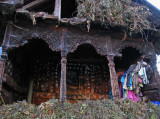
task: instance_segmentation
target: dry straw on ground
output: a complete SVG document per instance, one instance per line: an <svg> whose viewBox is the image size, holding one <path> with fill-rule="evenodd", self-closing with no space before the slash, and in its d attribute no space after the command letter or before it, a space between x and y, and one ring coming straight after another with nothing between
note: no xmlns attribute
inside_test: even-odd
<svg viewBox="0 0 160 119"><path fill-rule="evenodd" d="M40 104L42 105L37 106L30 104L26 103L25 101L9 105L1 106L0 109L0 119L159 119L160 117L160 106L159 108L156 104L142 102L136 103L132 101L127 99L123 100L120 100L118 104L115 104L112 100L108 99L94 101L88 100L87 101L74 104L68 103L64 103L63 108L58 102L58 100L52 99L47 102Z"/></svg>

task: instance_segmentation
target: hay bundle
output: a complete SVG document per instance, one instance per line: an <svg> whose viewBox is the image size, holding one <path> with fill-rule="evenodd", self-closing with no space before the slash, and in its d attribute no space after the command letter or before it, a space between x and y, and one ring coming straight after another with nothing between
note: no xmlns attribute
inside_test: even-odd
<svg viewBox="0 0 160 119"><path fill-rule="evenodd" d="M82 18L84 17L93 22L99 22L103 24L109 24L112 26L119 26L126 27L131 31L141 32L145 29L151 29L151 23L147 20L147 16L150 15L149 9L147 7L143 6L141 6L137 3L130 2L132 1L130 0L76 0L78 4L77 11L78 9L78 14L76 15L80 18Z"/></svg>

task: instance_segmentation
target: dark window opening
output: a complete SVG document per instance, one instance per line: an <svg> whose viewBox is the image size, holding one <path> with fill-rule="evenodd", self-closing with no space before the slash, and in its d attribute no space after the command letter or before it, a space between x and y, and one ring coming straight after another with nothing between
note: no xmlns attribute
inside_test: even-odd
<svg viewBox="0 0 160 119"><path fill-rule="evenodd" d="M61 17L64 18L69 18L76 17L77 13L77 4L75 0L62 0L61 9Z"/></svg>

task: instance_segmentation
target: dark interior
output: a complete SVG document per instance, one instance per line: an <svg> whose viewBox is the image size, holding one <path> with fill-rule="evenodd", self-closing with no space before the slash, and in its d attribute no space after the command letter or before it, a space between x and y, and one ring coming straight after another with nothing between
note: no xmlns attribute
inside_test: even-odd
<svg viewBox="0 0 160 119"><path fill-rule="evenodd" d="M29 87L30 80L34 80L32 99L32 103L37 105L50 99L51 98L59 98L61 66L60 62L61 60L61 56L60 52L53 52L49 47L46 42L40 39L32 39L27 41L28 43L18 48L13 48L8 51L8 62L5 73L7 75L13 79L17 86L21 87L22 89L26 89L26 92L20 93L13 87L8 86L8 84L4 82L4 90L6 94L8 93L12 94L12 100L7 102L11 103L18 100L26 100ZM110 80L109 82L110 77L108 63L107 58L98 54L93 46L89 44L81 44L73 53L69 53L67 57L67 101L73 102L82 101L88 99L94 100L99 99L109 98L110 84ZM122 50L123 58L115 58L116 70L122 69L127 70L131 64L135 63L140 56L140 54L135 48L128 47Z"/></svg>
<svg viewBox="0 0 160 119"><path fill-rule="evenodd" d="M24 95L19 94L13 101L25 99L27 99L27 94L29 86L29 83L31 79L35 81L34 82L33 92L49 92L50 90L50 85L48 84L53 84L54 86L56 82L59 86L60 72L60 61L61 57L60 52L52 52L48 46L47 43L40 39L32 39L28 41L28 43L23 46L21 46L18 48L13 49L9 50L8 54L8 58L9 62L5 73L11 77L19 87L24 88L27 90ZM52 91L54 92L55 91L52 87ZM54 82L49 82L52 80ZM7 88L7 83L6 86Z"/></svg>
<svg viewBox="0 0 160 119"><path fill-rule="evenodd" d="M62 0L61 7L61 17L64 18L69 18L76 17L77 13L77 4L75 0ZM35 8L28 9L29 11L36 12L45 12L51 14L53 14L55 5L55 0L50 0L45 2L44 0L43 4L41 4L37 6L33 7Z"/></svg>
<svg viewBox="0 0 160 119"><path fill-rule="evenodd" d="M72 102L88 99L94 100L97 99L109 98L109 93L110 87L108 83L109 81L109 71L107 58L98 54L93 46L89 44L82 44L84 45L80 45L74 53L72 53L68 54L67 59L67 98Z"/></svg>
<svg viewBox="0 0 160 119"><path fill-rule="evenodd" d="M53 14L55 5L55 0L49 0L45 2L42 2L44 3L37 6L33 7L35 8L29 9L29 11L36 12L45 12L49 14ZM47 7L46 8L46 6L47 6Z"/></svg>
<svg viewBox="0 0 160 119"><path fill-rule="evenodd" d="M62 0L61 13L61 17L64 18L69 18L76 17L77 13L77 5L76 0Z"/></svg>
<svg viewBox="0 0 160 119"><path fill-rule="evenodd" d="M126 71L130 66L131 65L137 63L137 61L140 57L141 55L138 50L134 49L136 48L129 47L125 47L127 48L123 49L121 53L122 53L122 57L115 57L114 62L115 62L115 66L117 73L119 70L123 70Z"/></svg>

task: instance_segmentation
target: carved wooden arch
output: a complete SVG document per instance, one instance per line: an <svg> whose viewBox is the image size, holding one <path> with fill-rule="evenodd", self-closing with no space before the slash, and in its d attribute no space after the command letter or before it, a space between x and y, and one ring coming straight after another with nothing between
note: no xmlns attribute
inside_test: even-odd
<svg viewBox="0 0 160 119"><path fill-rule="evenodd" d="M78 38L80 39L72 39L72 42L68 41L67 42L67 53L72 53L80 46L84 44L89 44L90 45L95 49L96 53L102 56L106 56L107 55L107 51L108 45L107 44L107 40L101 39L96 40L90 39L84 39Z"/></svg>
<svg viewBox="0 0 160 119"><path fill-rule="evenodd" d="M11 38L9 42L10 42L10 47L8 48L16 48L24 45L28 43L29 40L39 39L43 40L46 44L47 42L48 47L53 51L54 51L53 44L52 45L52 40L50 38L49 39L47 35L36 33L30 33L26 35L21 37L22 38L17 39L12 37Z"/></svg>
<svg viewBox="0 0 160 119"><path fill-rule="evenodd" d="M127 48L133 48L134 49L140 53L141 56L142 54L143 56L144 52L139 52L141 51L137 48L130 46L124 46L126 47L121 47L120 53L121 52L123 52L121 51Z"/></svg>
<svg viewBox="0 0 160 119"><path fill-rule="evenodd" d="M128 47L134 48L135 49L142 55L146 54L145 53L145 45L144 44L132 43L128 43L130 42L122 44L119 50L118 51L120 54L122 51L122 50Z"/></svg>
<svg viewBox="0 0 160 119"><path fill-rule="evenodd" d="M131 42L130 44L128 43L124 43L124 45L122 45L118 52L121 53L119 52L123 52L121 51L127 47L131 47L137 50L137 52L138 50L141 55L145 55L145 58L149 59L153 59L154 56L155 58L155 53L153 49L150 45L146 46L144 43L140 43L134 42L136 43Z"/></svg>
<svg viewBox="0 0 160 119"><path fill-rule="evenodd" d="M75 44L73 50L72 48L71 52L68 53L73 53L80 47L84 45L88 45L94 48L95 52L100 55L101 55L100 50L99 52L97 47L99 46L95 46L95 44L90 43L86 42L85 43Z"/></svg>

